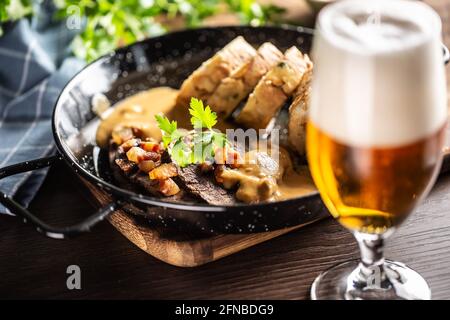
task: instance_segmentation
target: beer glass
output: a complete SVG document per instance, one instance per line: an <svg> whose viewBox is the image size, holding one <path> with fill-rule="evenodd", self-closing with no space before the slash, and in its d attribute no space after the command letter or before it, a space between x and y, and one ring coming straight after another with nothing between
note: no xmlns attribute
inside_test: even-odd
<svg viewBox="0 0 450 320"><path fill-rule="evenodd" d="M408 216L426 195L435 179L441 163L447 117L445 76L442 55L440 18L430 7L418 1L396 0L367 1L363 0L343 0L327 7L319 14L313 48L314 71L307 131L307 153L312 176L324 202L335 219L354 234L361 252L361 260L342 263L321 274L312 285L311 298L316 299L430 299L431 293L426 281L417 273L400 262L385 260L383 254L383 243Z"/></svg>

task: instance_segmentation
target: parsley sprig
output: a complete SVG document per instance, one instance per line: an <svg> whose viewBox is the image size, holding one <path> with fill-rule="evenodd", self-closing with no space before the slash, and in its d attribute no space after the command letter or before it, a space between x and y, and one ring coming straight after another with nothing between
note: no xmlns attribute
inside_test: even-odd
<svg viewBox="0 0 450 320"><path fill-rule="evenodd" d="M192 164L208 162L213 162L214 156L216 149L225 147L229 144L226 135L212 128L217 122L217 114L213 112L209 106L205 107L202 101L195 98L191 98L189 112L191 116L191 123L194 129L190 131L178 130L176 121L171 121L166 117L162 115L156 115L155 118L162 133L162 140L170 155L173 161L182 167Z"/></svg>

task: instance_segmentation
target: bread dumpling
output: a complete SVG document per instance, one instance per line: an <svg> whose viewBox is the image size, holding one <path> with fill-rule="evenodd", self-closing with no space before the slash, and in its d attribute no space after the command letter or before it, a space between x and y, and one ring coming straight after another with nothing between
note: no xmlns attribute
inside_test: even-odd
<svg viewBox="0 0 450 320"><path fill-rule="evenodd" d="M256 55L256 51L241 35L233 40L212 57L206 61L184 81L180 89L177 99L177 105L188 107L191 97L193 97L206 101L215 90L222 80L246 63Z"/></svg>
<svg viewBox="0 0 450 320"><path fill-rule="evenodd" d="M302 54L296 47L292 47L285 52L284 58L267 72L258 83L253 92L249 97L242 111L237 117L236 121L244 126L259 129L265 129L271 120L278 112L288 99L294 92L300 84L304 74L308 69L310 61L307 55Z"/></svg>
<svg viewBox="0 0 450 320"><path fill-rule="evenodd" d="M266 42L259 47L255 56L236 70L228 77L223 79L215 91L207 101L211 108L220 115L226 117L230 115L236 108L251 92L257 84L260 79L279 61L282 59L283 55L273 44Z"/></svg>

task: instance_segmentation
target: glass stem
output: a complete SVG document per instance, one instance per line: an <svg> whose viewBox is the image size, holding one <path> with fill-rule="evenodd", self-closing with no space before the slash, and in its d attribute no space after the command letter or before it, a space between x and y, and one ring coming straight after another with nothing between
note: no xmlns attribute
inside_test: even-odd
<svg viewBox="0 0 450 320"><path fill-rule="evenodd" d="M367 234L356 232L355 237L358 243L360 249L361 257L361 261L364 266L369 267L382 265L384 262L384 238L380 235Z"/></svg>
<svg viewBox="0 0 450 320"><path fill-rule="evenodd" d="M357 267L346 277L345 281L346 285L344 293L344 298L348 300L371 299L416 299L420 296L421 299L429 299L430 293L428 286L424 280L417 280L417 285L421 287L423 291L418 294L414 293L409 293L407 288L411 285L415 287L416 283L412 284L406 284L408 277L412 277L413 271L401 265L391 262L386 263L383 254L384 242L388 236L392 234L393 228L386 233L379 235L361 233L355 232L354 235L358 243L361 254L361 260Z"/></svg>
<svg viewBox="0 0 450 320"><path fill-rule="evenodd" d="M381 288L386 286L386 280L387 280L384 267L384 235L378 235L355 232L354 234L359 246L361 255L361 261L357 278L368 287L377 288Z"/></svg>

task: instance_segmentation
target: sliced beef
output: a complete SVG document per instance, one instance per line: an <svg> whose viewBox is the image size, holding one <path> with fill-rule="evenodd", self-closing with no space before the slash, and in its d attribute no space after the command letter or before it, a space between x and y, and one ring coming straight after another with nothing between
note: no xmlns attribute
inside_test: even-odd
<svg viewBox="0 0 450 320"><path fill-rule="evenodd" d="M111 143L109 153L109 163L115 179L121 187L137 192L143 191L157 197L161 197L169 201L191 201L200 200L215 205L230 205L236 203L233 193L219 186L215 181L214 175L210 172L206 172L197 165L193 165L183 168L178 168L178 176L172 179L182 188L177 194L168 197L161 194L158 180L151 180L147 174L139 170L137 165L133 162L128 160L126 154L122 148L117 146L115 143ZM160 158L163 163L167 163L171 161L170 157L165 151Z"/></svg>
<svg viewBox="0 0 450 320"><path fill-rule="evenodd" d="M154 196L164 198L164 200L173 201L192 201L192 197L182 190L178 193L172 196L167 197L162 195L159 191L159 181L149 179L148 174L138 170L138 166L126 158L126 154L112 142L109 152L109 161L113 176L120 186L126 189L138 192L144 191Z"/></svg>
<svg viewBox="0 0 450 320"><path fill-rule="evenodd" d="M231 205L236 203L236 200L232 192L221 187L215 182L214 177L211 173L204 173L199 165L190 165L183 168L179 168L178 173L178 179L187 192L189 192L208 203L214 205Z"/></svg>

